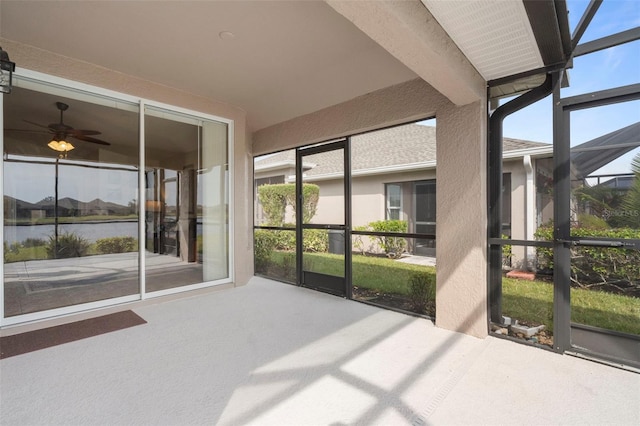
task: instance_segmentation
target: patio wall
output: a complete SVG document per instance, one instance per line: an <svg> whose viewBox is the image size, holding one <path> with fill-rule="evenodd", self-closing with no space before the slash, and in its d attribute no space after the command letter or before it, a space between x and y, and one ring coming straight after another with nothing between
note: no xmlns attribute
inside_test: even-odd
<svg viewBox="0 0 640 426"><path fill-rule="evenodd" d="M260 130L253 134L253 150L258 155L329 140L380 128L436 116L438 121L437 132L438 167L437 172L437 193L441 195L438 200L438 263L437 326L481 337L486 336L488 331L487 315L486 246L486 111L483 100L458 108L423 80L417 79L361 96L349 101Z"/></svg>

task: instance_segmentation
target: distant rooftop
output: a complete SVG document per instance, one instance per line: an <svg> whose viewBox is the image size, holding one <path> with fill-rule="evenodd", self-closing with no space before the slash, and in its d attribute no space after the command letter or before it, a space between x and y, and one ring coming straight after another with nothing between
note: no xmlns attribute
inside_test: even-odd
<svg viewBox="0 0 640 426"><path fill-rule="evenodd" d="M397 168L401 166L420 166L424 168L436 167L436 127L417 124L411 124L376 131L352 137L351 153L352 157L352 167L355 174L388 168ZM331 151L326 153L305 156L305 162L314 166L310 169L305 171L306 176L315 177L342 172L342 155L340 151ZM503 150L505 157L510 153L516 153L523 150L530 150L551 147L551 144L508 138L504 138ZM295 150L288 150L257 160L255 164L257 170L264 169L277 164L288 164L293 165L295 161Z"/></svg>

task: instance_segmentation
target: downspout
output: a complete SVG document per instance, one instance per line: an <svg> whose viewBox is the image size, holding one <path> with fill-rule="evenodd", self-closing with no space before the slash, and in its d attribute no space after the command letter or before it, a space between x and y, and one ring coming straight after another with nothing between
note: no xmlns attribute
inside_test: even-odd
<svg viewBox="0 0 640 426"><path fill-rule="evenodd" d="M526 176L525 187L525 201L524 205L525 213L525 240L533 240L535 231L534 226L534 205L535 207L533 167L532 160L530 155L525 155L523 158L523 164ZM526 246L524 248L524 254L523 267L526 271L529 269L530 251L530 247Z"/></svg>
<svg viewBox="0 0 640 426"><path fill-rule="evenodd" d="M546 97L552 93L554 77L550 72L546 77L544 83L520 96L497 108L491 115L489 121L489 150L487 159L489 179L488 196L489 210L488 239L496 238L500 239L502 235L502 217L501 213L503 180L502 179L502 157L503 121L509 115ZM501 281L502 267L502 246L497 244L489 244L489 305L491 322L503 324L502 309L502 285Z"/></svg>

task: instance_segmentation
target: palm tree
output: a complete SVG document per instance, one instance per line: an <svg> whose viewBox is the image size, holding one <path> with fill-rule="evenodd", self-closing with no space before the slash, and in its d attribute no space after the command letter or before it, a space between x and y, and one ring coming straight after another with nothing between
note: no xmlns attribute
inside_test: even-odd
<svg viewBox="0 0 640 426"><path fill-rule="evenodd" d="M622 205L624 212L626 225L632 228L640 229L640 153L637 153L633 159L631 164L631 168L635 176L632 185L624 198Z"/></svg>

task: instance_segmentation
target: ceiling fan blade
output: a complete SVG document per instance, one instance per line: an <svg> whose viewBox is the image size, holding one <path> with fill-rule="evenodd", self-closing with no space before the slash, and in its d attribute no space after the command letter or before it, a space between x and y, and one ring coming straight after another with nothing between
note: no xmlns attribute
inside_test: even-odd
<svg viewBox="0 0 640 426"><path fill-rule="evenodd" d="M84 136L97 135L101 134L101 132L94 130L71 129L70 128L69 130L68 128L67 133L75 137L76 136Z"/></svg>
<svg viewBox="0 0 640 426"><path fill-rule="evenodd" d="M79 135L70 134L70 136L76 139L83 141L107 146L112 145L109 143L89 136Z"/></svg>
<svg viewBox="0 0 640 426"><path fill-rule="evenodd" d="M55 133L56 132L49 127L44 125L43 125L27 120L22 120L25 122L36 126L39 127L47 129L50 131Z"/></svg>
<svg viewBox="0 0 640 426"><path fill-rule="evenodd" d="M19 133L27 133L46 134L50 134L50 132L42 130L37 130L19 129L3 129L8 132Z"/></svg>

